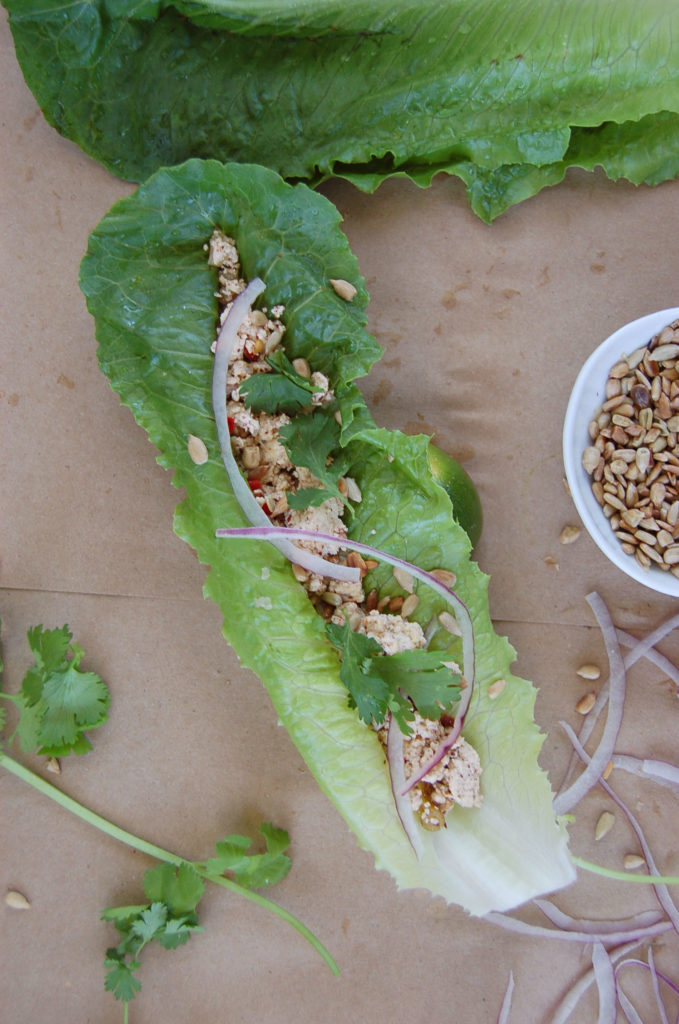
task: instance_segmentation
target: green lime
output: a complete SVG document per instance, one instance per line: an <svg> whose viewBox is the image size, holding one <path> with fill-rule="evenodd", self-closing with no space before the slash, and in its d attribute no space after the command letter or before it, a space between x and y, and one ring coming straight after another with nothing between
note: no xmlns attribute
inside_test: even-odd
<svg viewBox="0 0 679 1024"><path fill-rule="evenodd" d="M429 463L434 478L446 491L452 503L454 517L467 534L474 548L481 535L483 518L481 504L477 490L470 476L460 464L450 456L431 443L428 450Z"/></svg>

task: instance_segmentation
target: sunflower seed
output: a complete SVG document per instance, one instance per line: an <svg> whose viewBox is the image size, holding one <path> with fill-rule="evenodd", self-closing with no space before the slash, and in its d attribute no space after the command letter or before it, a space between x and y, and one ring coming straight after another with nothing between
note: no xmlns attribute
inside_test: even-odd
<svg viewBox="0 0 679 1024"><path fill-rule="evenodd" d="M615 816L609 811L604 811L600 816L597 821L595 829L595 840L599 841L601 839L610 832L615 822Z"/></svg>

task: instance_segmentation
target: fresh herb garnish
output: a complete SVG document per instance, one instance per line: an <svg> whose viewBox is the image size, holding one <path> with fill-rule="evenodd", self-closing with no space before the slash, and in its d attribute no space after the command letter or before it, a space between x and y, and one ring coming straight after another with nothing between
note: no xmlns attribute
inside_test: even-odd
<svg viewBox="0 0 679 1024"><path fill-rule="evenodd" d="M167 863L163 863L146 872L143 882L145 894L152 902L139 905L108 908L101 913L102 919L113 923L121 936L118 946L107 949L104 965L106 969L105 986L117 999L127 1003L142 989L137 974L140 966L139 955L144 947L155 940L165 949L174 949L186 943L192 934L203 930L198 924L196 909L204 891L204 883L193 867L187 863L177 866Z"/></svg>
<svg viewBox="0 0 679 1024"><path fill-rule="evenodd" d="M338 482L347 470L350 460L347 452L340 447L340 426L332 415L321 409L306 415L297 417L280 429L279 436L293 465L307 468L322 484L322 488L302 488L287 495L290 508L304 508L311 504L318 504L329 497L339 497L346 503L346 499L339 489Z"/></svg>
<svg viewBox="0 0 679 1024"><path fill-rule="evenodd" d="M244 404L254 412L265 412L270 414L285 413L291 415L311 404L313 394L319 392L320 388L312 384L310 380L297 372L288 358L282 350L278 349L265 359L273 372L254 373L239 385L239 391L243 398Z"/></svg>
<svg viewBox="0 0 679 1024"><path fill-rule="evenodd" d="M247 890L260 889L279 882L289 871L291 862L285 851L290 843L288 832L264 822L259 828L266 841L266 852L250 854L251 838L240 835L230 835L216 845L216 856L201 864L164 862L146 872L143 881L144 892L149 902L137 905L106 908L101 915L102 919L111 922L122 936L118 945L107 950L104 965L106 969L105 987L119 1000L128 1004L142 988L137 973L140 967L139 957L143 948L154 941L166 949L175 949L187 942L191 935L203 931L198 923L197 908L205 889L205 879L215 881L227 871L231 873L237 885Z"/></svg>
<svg viewBox="0 0 679 1024"><path fill-rule="evenodd" d="M326 630L331 643L341 655L340 677L349 692L350 705L355 706L360 718L367 723L383 723L388 713L392 714L403 733L409 735L412 731L408 723L414 719L414 708L427 718L438 720L459 697L460 675L453 672L442 660L443 652L419 649L387 655L374 638L353 631L348 623L343 626L328 622Z"/></svg>
<svg viewBox="0 0 679 1024"><path fill-rule="evenodd" d="M202 931L195 912L208 881L244 897L286 921L309 942L335 974L340 973L335 961L315 935L295 916L255 891L279 882L288 873L291 863L286 851L290 842L288 832L265 822L260 828L267 849L261 853L250 853L251 839L241 835L229 835L216 844L215 855L203 862L190 862L117 826L75 800L6 754L0 743L0 766L99 831L160 862L145 874L143 884L147 902L137 905L106 908L101 918L114 924L121 936L119 944L105 952L106 989L124 1004L124 1024L128 1024L128 1004L142 988L138 976L140 951L152 941L170 950L186 943L192 934ZM18 695L0 694L18 705L26 726L16 728L24 750L32 751L40 744L45 716L51 729L56 729L55 720L61 722L60 707L66 706L69 715L81 718L81 711L96 692L107 710L111 697L97 675L78 670L83 650L73 641L68 627L46 631L38 625L27 632L35 660ZM43 744L38 752L57 756L79 751L86 739L80 735L73 743L46 749ZM5 725L5 710L0 705L0 731ZM50 701L45 696L45 690L62 695ZM27 745L31 736L38 736L33 747ZM0 677L4 668L0 646ZM35 711L43 699L46 705Z"/></svg>
<svg viewBox="0 0 679 1024"><path fill-rule="evenodd" d="M80 645L72 641L72 634L67 626L46 630L39 625L28 630L28 642L34 657L34 663L25 674L20 691L16 694L0 693L1 697L12 702L19 709L19 721L10 742L16 735L23 750L28 752L37 749L38 753L51 757L62 757L71 752L82 754L93 748L84 733L97 727L107 720L110 701L109 691L98 675L91 671L85 672L79 668L84 653Z"/></svg>

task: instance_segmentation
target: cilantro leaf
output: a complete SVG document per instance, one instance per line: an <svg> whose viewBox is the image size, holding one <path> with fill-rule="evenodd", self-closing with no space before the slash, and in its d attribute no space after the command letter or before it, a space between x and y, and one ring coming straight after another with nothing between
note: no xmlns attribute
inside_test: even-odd
<svg viewBox="0 0 679 1024"><path fill-rule="evenodd" d="M374 669L374 662L383 654L381 646L374 639L363 634L353 632L348 622L341 626L334 623L326 623L326 630L331 642L341 655L340 676L349 693L349 703L356 708L360 718L367 723L374 721L379 724L383 722L390 708L389 703L390 693L388 684Z"/></svg>
<svg viewBox="0 0 679 1024"><path fill-rule="evenodd" d="M340 497L346 504L346 499L338 487L339 478L345 473L350 461L347 452L342 450L340 444L340 426L332 415L320 409L307 415L297 417L280 429L279 436L293 465L306 467L321 483L326 489L325 497L332 496ZM298 496L304 492L298 491Z"/></svg>
<svg viewBox="0 0 679 1024"><path fill-rule="evenodd" d="M287 503L289 508L293 509L302 510L309 507L316 507L320 505L329 498L334 496L331 492L324 488L320 487L312 488L300 488L295 491L291 490L286 492Z"/></svg>
<svg viewBox="0 0 679 1024"><path fill-rule="evenodd" d="M402 732L408 735L412 731L407 723L414 718L413 707L424 717L437 720L459 699L460 675L453 672L443 661L446 656L444 652L418 649L387 655L373 638L353 632L348 622L341 626L334 623L326 623L326 632L332 644L341 656L340 677L349 692L349 704L356 707L360 718L366 722L382 723L391 711Z"/></svg>
<svg viewBox="0 0 679 1024"><path fill-rule="evenodd" d="M417 649L395 653L376 659L375 670L385 682L393 694L400 690L407 695L421 715L426 718L437 720L459 700L460 674L452 671L442 660L446 655L440 651Z"/></svg>
<svg viewBox="0 0 679 1024"><path fill-rule="evenodd" d="M194 911L204 892L204 883L194 868L186 861L176 868L168 863L163 863L147 871L143 881L144 890L148 898L153 901L159 901L166 905L173 915L179 915Z"/></svg>
<svg viewBox="0 0 679 1024"><path fill-rule="evenodd" d="M263 888L276 883L286 876L290 868L290 858L285 854L290 842L288 832L264 822L259 828L266 842L266 852L258 854L250 853L251 839L240 835L231 835L216 844L216 855L205 863L206 873L213 875L221 875L228 871L232 873L239 884L249 889Z"/></svg>
<svg viewBox="0 0 679 1024"><path fill-rule="evenodd" d="M141 989L141 984L136 974L140 967L139 954L148 943L155 942L167 949L175 949L186 943L192 934L201 931L195 911L204 891L204 884L195 868L186 861L178 866L164 862L149 870L144 877L144 890L151 903L108 908L101 913L101 918L114 924L121 937L117 946L107 950L104 965L106 971L105 986L118 999L129 1003Z"/></svg>
<svg viewBox="0 0 679 1024"><path fill-rule="evenodd" d="M130 934L141 940L142 944L146 944L154 939L165 927L168 917L168 908L163 902L155 902L143 910L129 923L129 930Z"/></svg>
<svg viewBox="0 0 679 1024"><path fill-rule="evenodd" d="M128 963L123 954L120 954L116 948L108 949L104 962L106 971L105 982L105 990L111 992L118 1001L130 1002L141 989L141 983L134 975L139 965L137 961L133 960Z"/></svg>
<svg viewBox="0 0 679 1024"><path fill-rule="evenodd" d="M267 357L267 362L274 372L255 373L245 380L238 388L246 406L255 412L280 413L294 414L311 403L311 395L321 390L308 379L297 372L283 350L279 349Z"/></svg>
<svg viewBox="0 0 679 1024"><path fill-rule="evenodd" d="M99 726L107 719L110 696L108 689L96 673L82 671L79 666L84 654L80 645L72 641L72 635L67 625L57 629L45 630L41 624L28 630L28 640L35 662L27 671L18 694L0 694L15 704L19 711L19 721L12 738L17 737L23 750L28 751L38 750L41 754L58 757L73 752L81 754L91 749L91 744L84 733Z"/></svg>

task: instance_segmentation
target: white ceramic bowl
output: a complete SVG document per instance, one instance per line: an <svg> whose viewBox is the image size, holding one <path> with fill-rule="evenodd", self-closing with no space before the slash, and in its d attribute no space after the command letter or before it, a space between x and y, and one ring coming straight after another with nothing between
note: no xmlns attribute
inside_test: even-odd
<svg viewBox="0 0 679 1024"><path fill-rule="evenodd" d="M583 524L598 547L619 569L640 583L660 593L679 598L679 577L655 567L647 570L640 566L634 557L624 553L591 489L591 480L581 463L583 450L591 444L588 427L596 412L605 400L605 385L610 369L619 359L645 344L664 327L679 317L679 306L656 312L626 324L611 335L590 355L577 376L566 411L563 434L563 457L566 476L572 497Z"/></svg>

